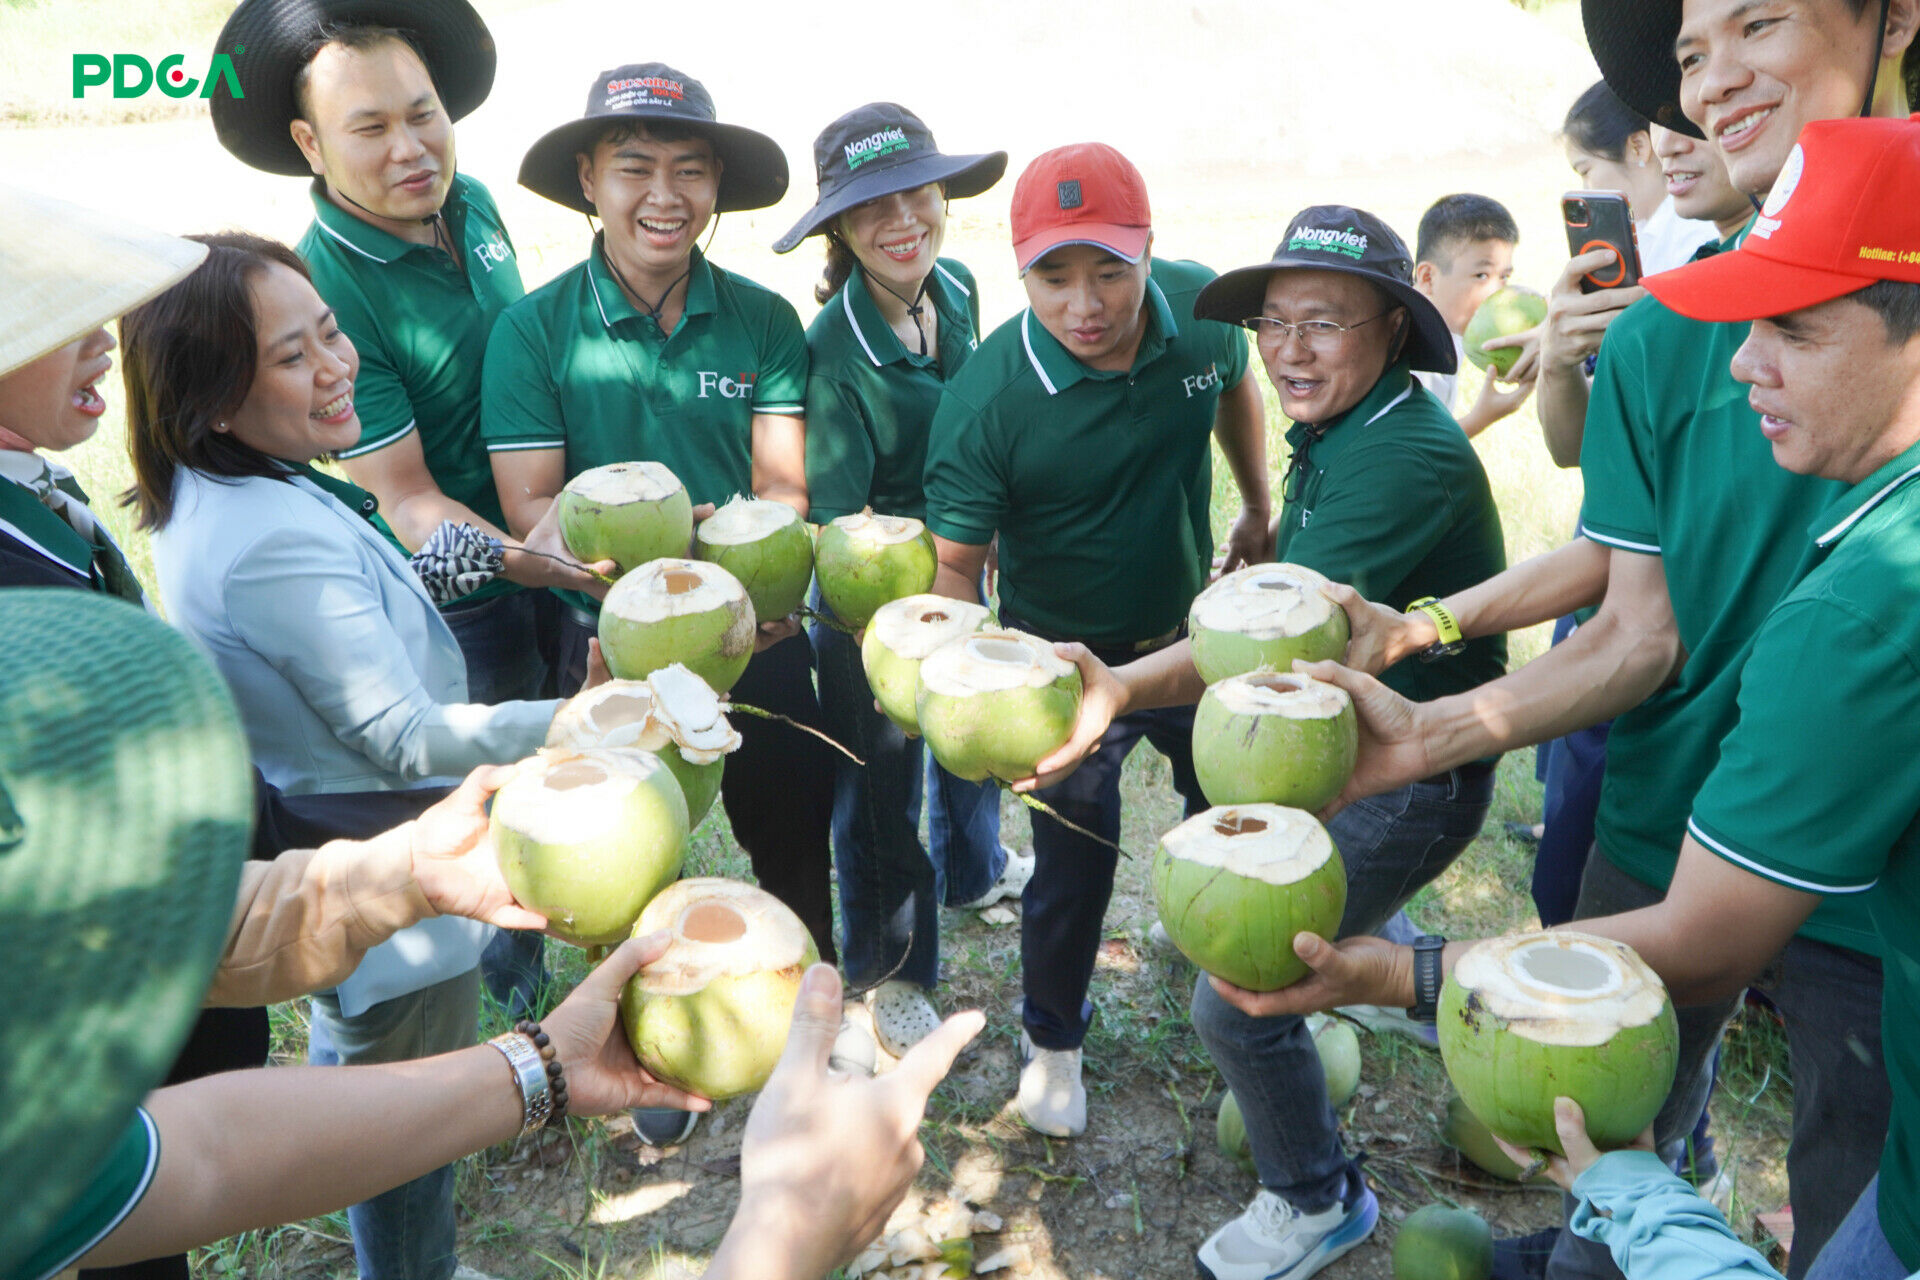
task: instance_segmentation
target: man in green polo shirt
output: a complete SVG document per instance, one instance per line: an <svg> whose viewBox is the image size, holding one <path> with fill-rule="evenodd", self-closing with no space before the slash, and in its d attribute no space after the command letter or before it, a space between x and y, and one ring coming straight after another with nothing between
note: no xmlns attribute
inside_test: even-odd
<svg viewBox="0 0 1920 1280"><path fill-rule="evenodd" d="M1209 437L1219 440L1244 503L1226 549L1229 567L1265 556L1269 515L1261 399L1247 372L1247 343L1237 329L1193 318L1193 300L1213 274L1194 263L1151 258L1148 196L1138 171L1112 147L1085 143L1036 158L1017 183L1013 199L1013 247L1031 305L988 337L947 387L931 428L925 481L928 521L941 559L936 591L974 601L989 542L999 537L999 606L1003 623L1057 641L1080 641L1117 661L1174 642L1211 558ZM1024 1068L1017 1103L1028 1125L1058 1136L1077 1135L1086 1123L1079 1051L1092 1013L1086 997L1115 867L1115 849L1042 817L1033 821L1036 872L1023 894L1022 952ZM1191 708L1148 712L1118 721L1083 769L1042 797L1067 819L1113 842L1120 832L1120 765L1142 736L1168 757L1190 814L1206 806L1190 765Z"/></svg>
<svg viewBox="0 0 1920 1280"><path fill-rule="evenodd" d="M663 63L621 66L596 78L584 116L550 131L530 148L521 168L521 184L567 207L599 216L603 226L586 259L507 309L494 329L486 355L482 428L511 528L529 530L550 519L554 499L569 478L598 465L638 460L662 462L681 480L695 504L719 504L740 493L781 502L807 514L804 413L808 359L803 329L791 304L750 280L713 266L695 246L715 213L772 206L786 190L786 163L776 143L758 132L718 122L705 86ZM727 757L721 792L730 823L761 884L795 910L825 957L834 957L828 847L835 760L822 743L786 725L743 719L743 747ZM822 717L812 684L810 648L792 619L762 620L758 651L731 693L735 699L817 727ZM587 643L597 629L598 602L585 593L565 592L561 639L562 689L577 687L584 675ZM688 1118L644 1133L677 1140L693 1122Z"/></svg>

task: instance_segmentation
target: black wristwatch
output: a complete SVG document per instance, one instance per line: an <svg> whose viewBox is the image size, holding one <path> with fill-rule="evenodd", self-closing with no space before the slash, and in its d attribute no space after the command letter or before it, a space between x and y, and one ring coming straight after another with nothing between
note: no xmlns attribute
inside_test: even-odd
<svg viewBox="0 0 1920 1280"><path fill-rule="evenodd" d="M1446 940L1442 935L1421 935L1412 943L1414 952L1413 968L1415 1000L1408 1010L1408 1016L1415 1022L1431 1024L1436 1020L1438 1002L1443 980L1442 955Z"/></svg>

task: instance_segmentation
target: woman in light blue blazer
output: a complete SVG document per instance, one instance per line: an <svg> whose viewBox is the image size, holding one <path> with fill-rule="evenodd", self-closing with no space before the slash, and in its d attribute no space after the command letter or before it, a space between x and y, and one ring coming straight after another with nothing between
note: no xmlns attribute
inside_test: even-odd
<svg viewBox="0 0 1920 1280"><path fill-rule="evenodd" d="M465 665L453 636L364 490L315 470L312 464L358 439L352 389L359 359L291 248L256 236L204 236L210 255L189 277L122 320L129 437L142 527L153 530L155 562L165 614L210 654L233 689L256 762L269 781L291 794L399 789L458 777L479 764L517 761L541 746L557 703L468 704ZM489 927L442 916L406 930L371 952L346 983L313 999L309 1058L316 1063L396 1061L462 1048L477 1039L478 962ZM349 1210L361 1274L445 1275L454 1263L453 1169L449 1166Z"/></svg>

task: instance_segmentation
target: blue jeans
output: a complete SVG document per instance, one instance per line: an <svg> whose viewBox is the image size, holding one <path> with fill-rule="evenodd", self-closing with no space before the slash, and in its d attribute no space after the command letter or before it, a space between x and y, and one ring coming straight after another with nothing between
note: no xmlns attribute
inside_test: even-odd
<svg viewBox="0 0 1920 1280"><path fill-rule="evenodd" d="M1006 860L999 841L998 787L956 778L935 764L918 739L909 737L876 708L856 640L826 624L809 627L817 664L820 702L827 732L866 762L864 768L841 756L835 777L832 834L841 916L842 956L849 987L865 989L891 976L930 989L938 982L940 907L980 898L998 877ZM930 801L931 857L917 834L924 789Z"/></svg>
<svg viewBox="0 0 1920 1280"><path fill-rule="evenodd" d="M557 636L557 600L546 590L521 589L470 603L457 602L441 611L466 660L469 701L484 705L552 696L549 663ZM489 995L512 1019L540 1014L539 994L545 982L544 936L536 931L500 930L484 951L480 968Z"/></svg>
<svg viewBox="0 0 1920 1280"><path fill-rule="evenodd" d="M1197 981L1191 1011L1194 1026L1241 1107L1260 1183L1308 1214L1350 1201L1358 1182L1357 1169L1344 1152L1319 1057L1302 1017L1253 1017L1222 1000L1203 974ZM1441 874L1477 836L1491 803L1494 777L1491 764L1476 763L1346 807L1327 825L1347 870L1348 894L1339 937L1373 934L1421 887Z"/></svg>
<svg viewBox="0 0 1920 1280"><path fill-rule="evenodd" d="M1905 1280L1911 1271L1894 1252L1879 1224L1878 1203L1878 1177L1877 1173L1861 1193L1853 1207L1825 1247L1810 1263L1809 1280ZM1793 1258L1801 1257L1797 1225Z"/></svg>
<svg viewBox="0 0 1920 1280"><path fill-rule="evenodd" d="M1832 1237L1877 1168L1892 1110L1881 1050L1881 965L1875 958L1796 935L1753 983L1785 1018L1793 1092L1793 1138L1786 1158L1796 1238L1787 1275L1799 1280ZM1674 1088L1653 1125L1657 1147L1685 1139L1704 1110L1713 1080L1713 1058L1723 1027L1739 1003L1730 999L1712 1005L1679 1008L1680 1058ZM1626 874L1596 849L1589 861L1576 919L1615 914L1657 903L1664 893ZM1608 1249L1564 1231L1556 1245L1547 1273L1555 1280L1620 1277Z"/></svg>
<svg viewBox="0 0 1920 1280"><path fill-rule="evenodd" d="M1610 720L1540 744L1538 774L1544 785L1542 816L1543 833L1537 847L1531 892L1543 926L1563 925L1573 919L1588 854L1594 840L1594 828L1606 763L1606 748L1611 726ZM1556 621L1552 642L1557 645L1577 629L1571 614Z"/></svg>
<svg viewBox="0 0 1920 1280"><path fill-rule="evenodd" d="M380 1063L412 1060L468 1047L477 1041L478 969L375 1006L352 1018L340 1016L338 1002L325 993L312 996L308 1062L317 1065ZM449 1280L455 1267L454 1165L450 1164L349 1208L348 1217L361 1280Z"/></svg>

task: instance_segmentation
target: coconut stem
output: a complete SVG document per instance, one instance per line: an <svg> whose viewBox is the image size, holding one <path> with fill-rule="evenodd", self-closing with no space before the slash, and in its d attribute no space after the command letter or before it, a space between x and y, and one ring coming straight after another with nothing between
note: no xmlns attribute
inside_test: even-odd
<svg viewBox="0 0 1920 1280"><path fill-rule="evenodd" d="M804 622L815 622L849 636L859 636L861 629L852 626L837 618L808 606L802 605L796 615Z"/></svg>
<svg viewBox="0 0 1920 1280"><path fill-rule="evenodd" d="M591 945L584 948L585 957L589 965L597 966L610 954L612 947L605 945Z"/></svg>
<svg viewBox="0 0 1920 1280"><path fill-rule="evenodd" d="M573 569L587 574L603 584L611 586L617 582L615 578L598 572L585 564L569 558L533 550L523 545L511 548L517 553L549 559Z"/></svg>
<svg viewBox="0 0 1920 1280"><path fill-rule="evenodd" d="M737 711L760 718L785 724L817 738L838 750L857 765L864 767L865 762L846 747L823 732L784 715L738 702L727 702L726 710Z"/></svg>
<svg viewBox="0 0 1920 1280"><path fill-rule="evenodd" d="M1053 819L1070 830L1114 850L1122 856L1131 859L1132 855L1119 845L1067 819L1051 806L1028 793L1012 792L1014 796L1028 807Z"/></svg>

